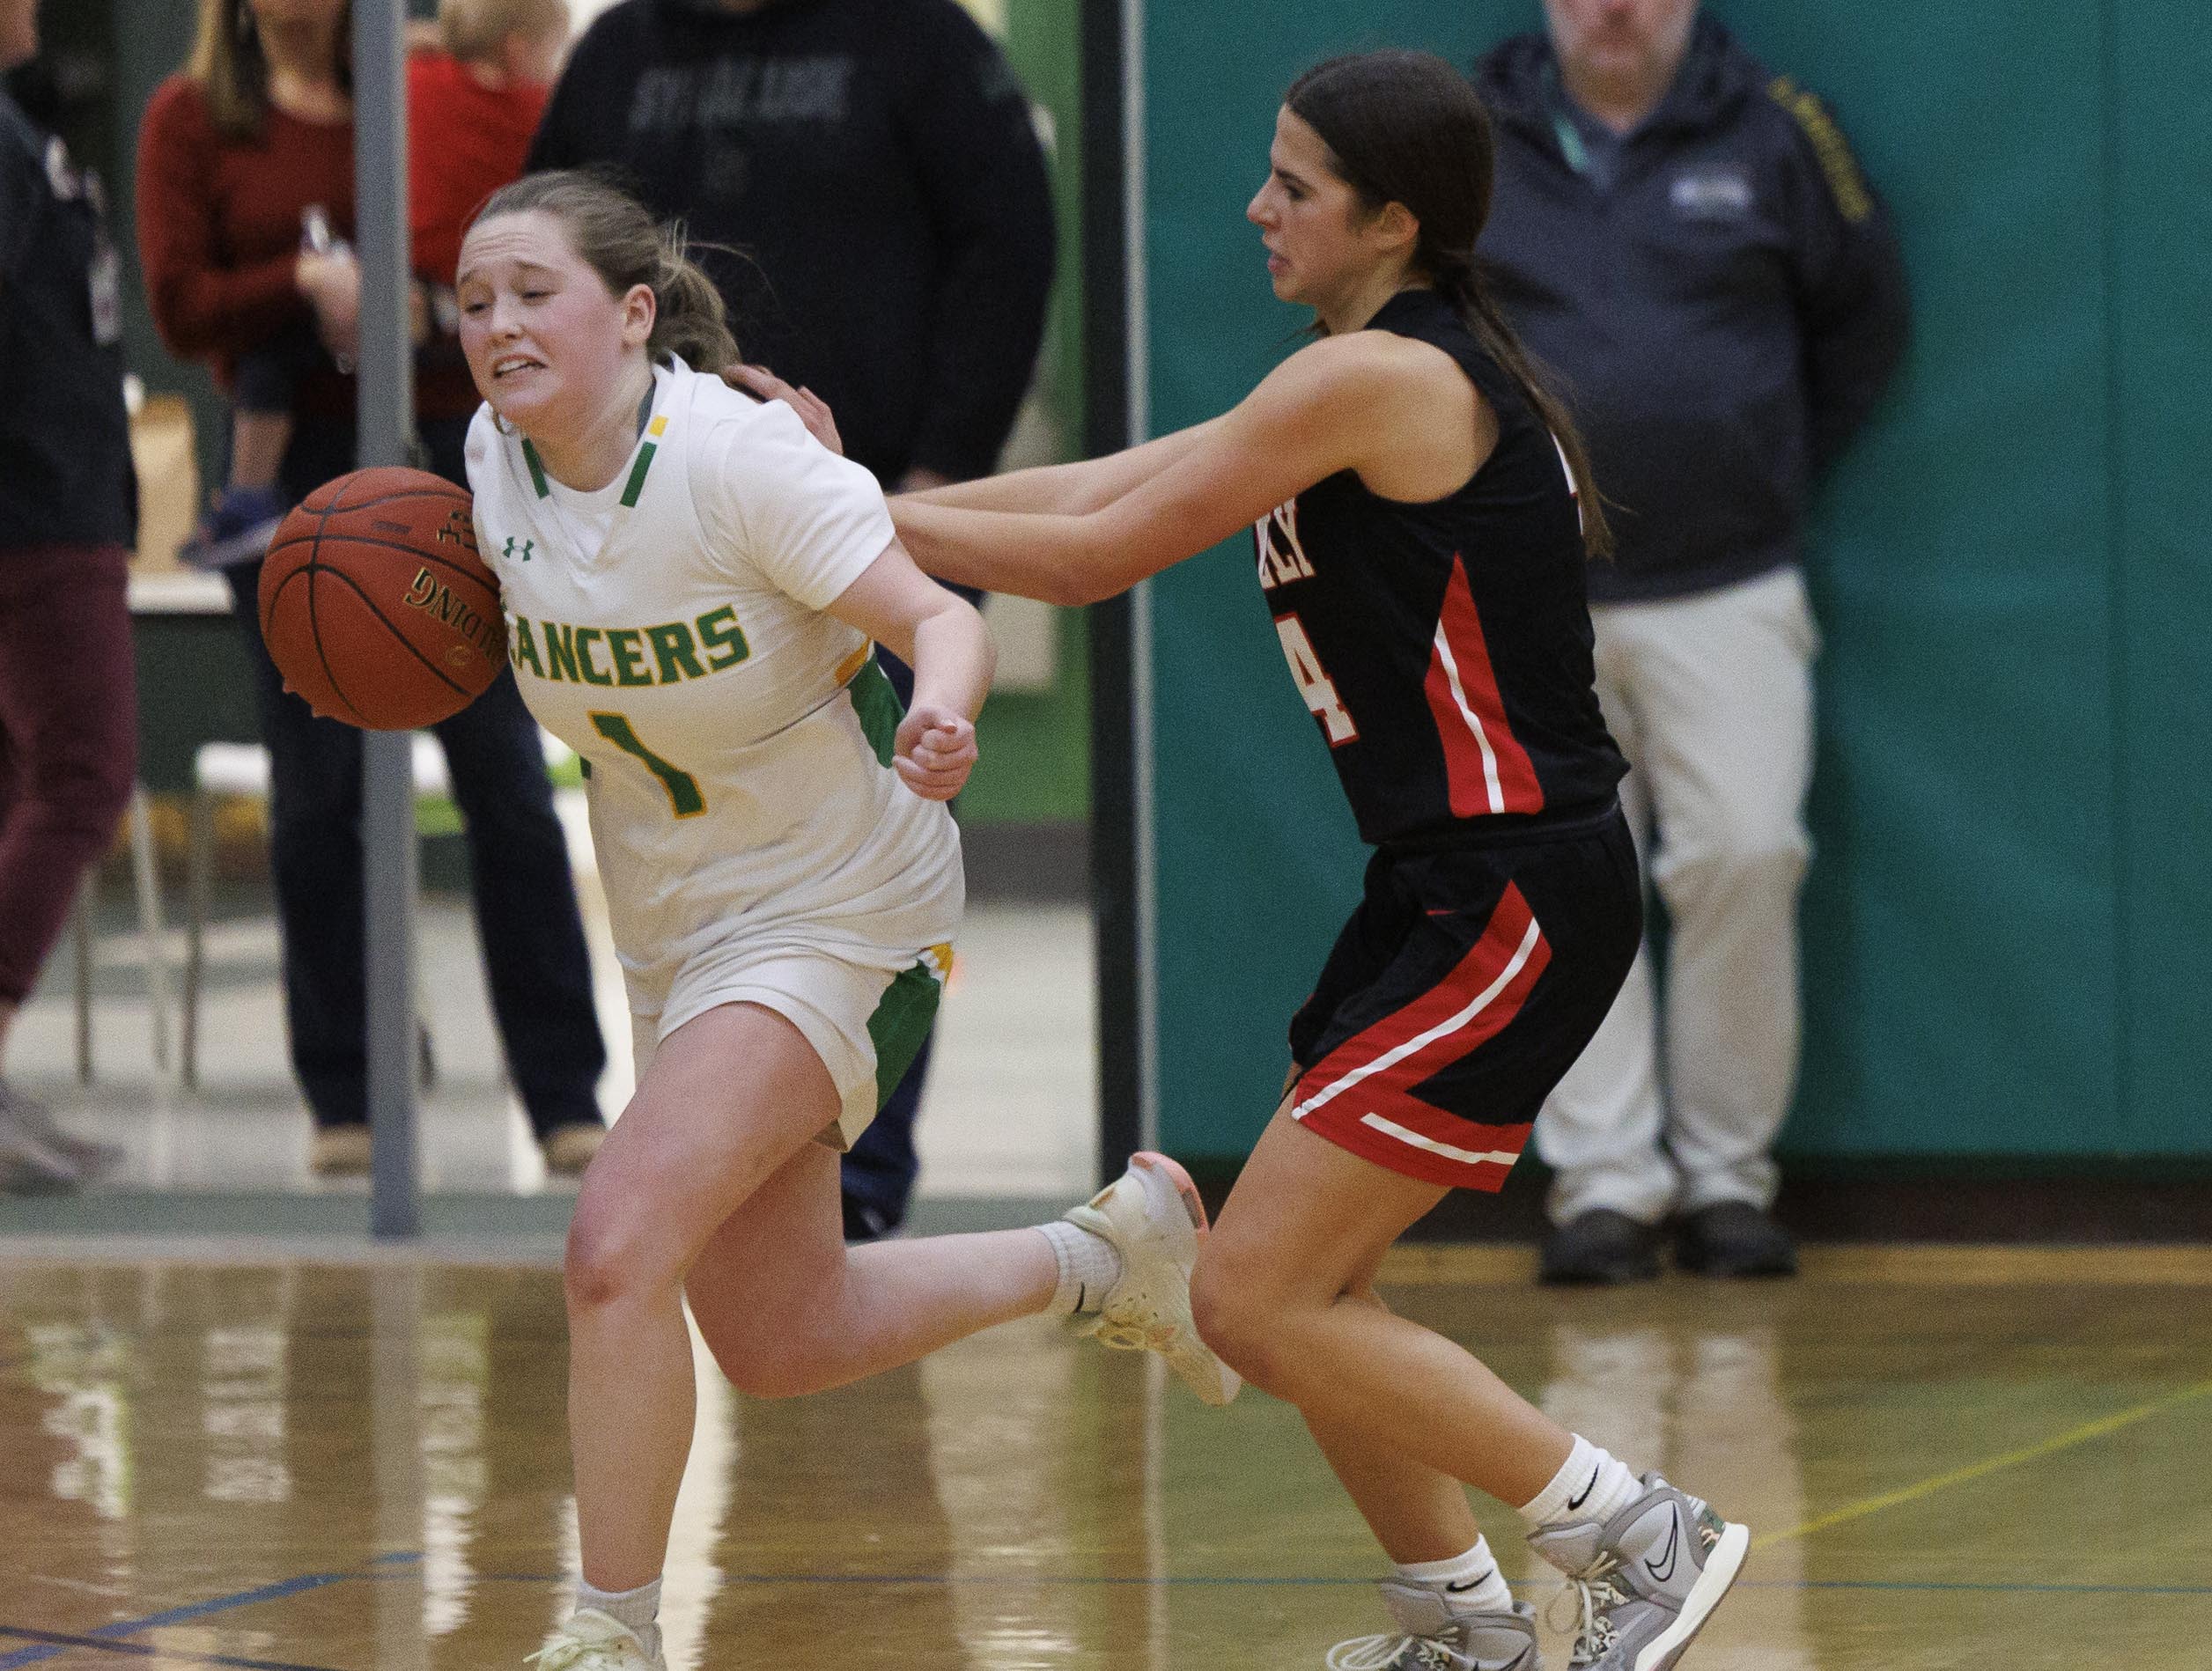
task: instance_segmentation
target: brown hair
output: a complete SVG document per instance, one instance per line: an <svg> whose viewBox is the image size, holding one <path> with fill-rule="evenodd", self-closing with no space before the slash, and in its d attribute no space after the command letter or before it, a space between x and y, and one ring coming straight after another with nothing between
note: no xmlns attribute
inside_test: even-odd
<svg viewBox="0 0 2212 1671"><path fill-rule="evenodd" d="M464 63L483 63L498 59L505 40L515 34L533 39L559 30L564 36L571 25L567 0L439 0L438 27L440 42L447 55Z"/></svg>
<svg viewBox="0 0 2212 1671"><path fill-rule="evenodd" d="M1460 314L1482 346L1508 375L1565 453L1577 493L1585 548L1593 556L1611 555L1612 538L1582 439L1565 406L1497 308L1482 277L1475 248L1489 213L1494 167L1494 142L1489 115L1466 77L1438 56L1416 51L1388 50L1331 58L1300 76L1285 96L1286 107L1313 129L1330 151L1332 166L1370 214L1397 202L1413 216L1420 230L1412 265Z"/></svg>
<svg viewBox="0 0 2212 1671"><path fill-rule="evenodd" d="M586 172L563 170L530 173L494 193L472 219L471 228L498 217L537 210L560 221L574 249L618 298L639 283L653 290L658 305L647 352L655 359L675 353L693 367L713 372L741 357L720 294L710 276L692 258L681 222L660 223L637 197L606 180Z"/></svg>
<svg viewBox="0 0 2212 1671"><path fill-rule="evenodd" d="M227 136L244 140L260 137L269 109L268 63L250 0L200 0L195 40L183 73L200 86L216 129ZM342 89L351 92L350 35L351 5L343 7L337 30L336 77Z"/></svg>

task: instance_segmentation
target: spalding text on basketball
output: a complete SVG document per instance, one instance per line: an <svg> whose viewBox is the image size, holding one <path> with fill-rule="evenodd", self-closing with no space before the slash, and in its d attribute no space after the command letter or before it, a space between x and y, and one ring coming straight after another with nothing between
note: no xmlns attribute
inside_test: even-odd
<svg viewBox="0 0 2212 1671"><path fill-rule="evenodd" d="M456 667L465 665L469 649L494 662L500 658L503 635L499 626L453 594L449 585L438 580L427 565L420 569L402 600L407 606L433 615L465 642L446 651L448 661Z"/></svg>

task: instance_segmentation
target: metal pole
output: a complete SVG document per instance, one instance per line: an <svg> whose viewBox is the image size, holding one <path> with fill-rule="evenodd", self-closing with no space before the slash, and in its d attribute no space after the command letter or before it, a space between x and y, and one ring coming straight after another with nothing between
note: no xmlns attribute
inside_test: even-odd
<svg viewBox="0 0 2212 1671"><path fill-rule="evenodd" d="M379 1239L411 1239L420 1233L416 1099L417 1071L413 924L417 875L410 734L370 732L363 752L369 1112L373 1151L371 1228ZM353 0L352 52L355 107L356 239L361 271L357 462L363 467L409 463L413 401L409 327L405 86L402 42L403 0Z"/></svg>
<svg viewBox="0 0 2212 1671"><path fill-rule="evenodd" d="M1098 974L1099 1165L1102 1183L1119 1175L1132 1152L1158 1143L1150 862L1149 614L1142 590L1093 606L1088 613L1092 703L1092 847L1094 923ZM1086 0L1082 10L1086 453L1095 457L1143 440L1148 425L1143 266L1142 0Z"/></svg>

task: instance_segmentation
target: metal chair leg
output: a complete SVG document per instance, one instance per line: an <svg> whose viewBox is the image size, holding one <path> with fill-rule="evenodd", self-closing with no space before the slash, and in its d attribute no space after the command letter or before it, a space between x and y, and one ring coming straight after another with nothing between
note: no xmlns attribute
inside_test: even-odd
<svg viewBox="0 0 2212 1671"><path fill-rule="evenodd" d="M157 1068L166 1071L169 1066L168 1028L168 981L162 943L163 927L157 863L151 818L151 799L143 784L136 784L128 809L135 880L140 918L140 936L151 1016L153 1058Z"/></svg>
<svg viewBox="0 0 2212 1671"><path fill-rule="evenodd" d="M94 1078L92 1027L94 963L94 916L97 902L98 878L96 866L88 869L74 909L75 1015L77 1069L80 1084L90 1086Z"/></svg>
<svg viewBox="0 0 2212 1671"><path fill-rule="evenodd" d="M203 942L212 853L212 798L204 787L195 786L190 803L187 856L187 922L181 1000L180 1064L181 1082L188 1088L197 1088L198 1017L204 956Z"/></svg>

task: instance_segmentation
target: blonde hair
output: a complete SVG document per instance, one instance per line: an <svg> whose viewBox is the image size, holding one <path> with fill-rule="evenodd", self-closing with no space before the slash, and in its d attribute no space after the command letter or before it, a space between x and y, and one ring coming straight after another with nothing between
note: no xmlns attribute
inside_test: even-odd
<svg viewBox="0 0 2212 1671"><path fill-rule="evenodd" d="M253 138L260 136L269 109L268 63L249 0L200 0L195 40L183 72L199 86L217 129L232 138ZM340 86L350 93L350 3L342 10L338 28L335 72Z"/></svg>
<svg viewBox="0 0 2212 1671"><path fill-rule="evenodd" d="M741 358L721 294L708 274L690 256L691 248L681 222L659 223L643 203L623 189L587 172L562 170L530 173L495 192L472 219L470 230L500 216L540 210L560 222L576 252L618 298L642 283L656 295L656 316L646 350L653 358L677 355L693 367L712 372Z"/></svg>
<svg viewBox="0 0 2212 1671"><path fill-rule="evenodd" d="M498 59L506 39L516 34L533 40L558 29L564 37L571 23L567 0L439 0L438 26L440 41L447 55L464 63L483 63Z"/></svg>

